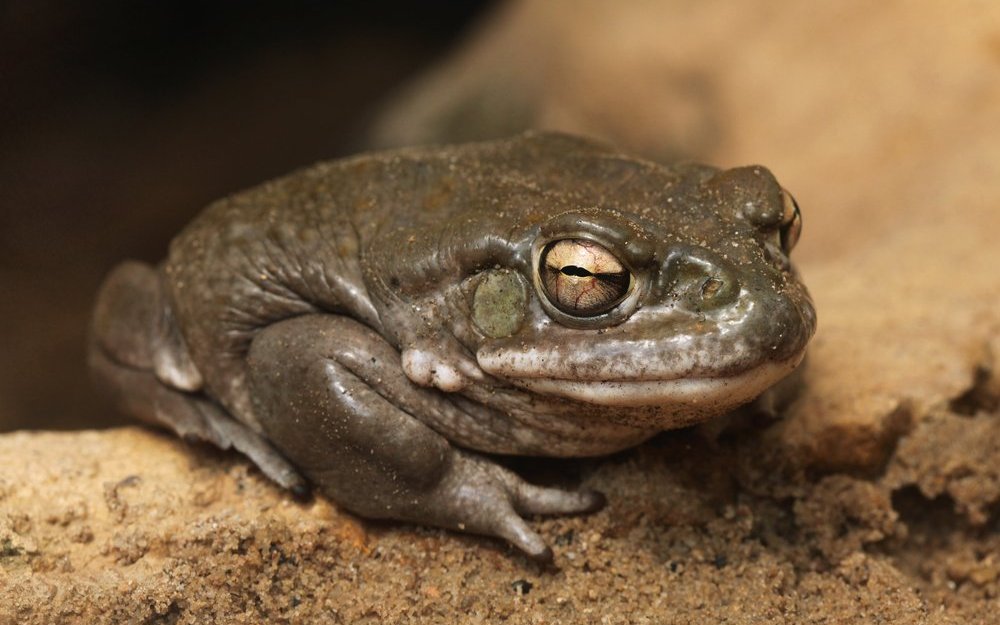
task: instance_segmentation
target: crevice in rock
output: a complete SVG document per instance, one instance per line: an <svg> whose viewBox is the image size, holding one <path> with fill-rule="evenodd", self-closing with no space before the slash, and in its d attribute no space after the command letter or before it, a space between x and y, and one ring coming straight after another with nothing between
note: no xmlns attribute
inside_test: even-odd
<svg viewBox="0 0 1000 625"><path fill-rule="evenodd" d="M163 612L157 611L144 621L144 625L175 625L180 622L183 611L177 601L172 601Z"/></svg>
<svg viewBox="0 0 1000 625"><path fill-rule="evenodd" d="M895 490L892 494L893 506L907 530L886 541L871 546L870 551L887 556L896 568L909 577L928 594L944 593L950 596L960 587L968 587L967 591L973 594L992 593L1000 572L1000 563L993 560L1000 547L1000 503L991 506L988 513L990 522L982 525L971 522L950 495L942 494L932 498L925 495L917 486L910 485Z"/></svg>
<svg viewBox="0 0 1000 625"><path fill-rule="evenodd" d="M972 383L968 389L950 400L949 405L950 410L958 415L973 416L980 412L995 413L1000 409L1000 378L997 374L996 355L988 343L983 349L983 354L973 370Z"/></svg>
<svg viewBox="0 0 1000 625"><path fill-rule="evenodd" d="M900 519L908 527L908 541L923 534L934 536L953 531L971 532L982 529L972 524L957 508L955 500L947 494L942 494L932 498L924 495L916 485L908 485L892 491L892 504Z"/></svg>

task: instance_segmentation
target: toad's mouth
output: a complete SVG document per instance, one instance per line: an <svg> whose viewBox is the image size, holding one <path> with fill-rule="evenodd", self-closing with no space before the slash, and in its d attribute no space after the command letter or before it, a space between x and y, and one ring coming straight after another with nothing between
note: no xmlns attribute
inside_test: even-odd
<svg viewBox="0 0 1000 625"><path fill-rule="evenodd" d="M613 407L656 407L704 413L722 413L753 400L792 372L804 358L804 351L782 361L768 361L736 374L715 376L679 377L668 379L641 379L573 380L545 377L506 377L512 384L537 394L560 397L590 404Z"/></svg>

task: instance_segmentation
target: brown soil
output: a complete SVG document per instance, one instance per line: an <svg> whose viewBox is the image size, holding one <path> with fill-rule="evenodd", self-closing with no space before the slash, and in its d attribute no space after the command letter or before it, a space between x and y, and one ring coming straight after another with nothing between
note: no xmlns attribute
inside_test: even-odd
<svg viewBox="0 0 1000 625"><path fill-rule="evenodd" d="M653 156L680 154L724 164L766 162L803 205L806 226L798 257L821 314L801 396L783 420L725 432L711 440L694 431L667 433L637 449L601 460L518 462L515 466L537 481L587 484L609 494L609 507L593 516L534 521L557 552L554 567L541 569L498 542L412 526L361 522L321 500L302 503L273 487L240 458L139 429L60 434L19 432L0 436L0 623L510 622L523 623L1000 623L1000 196L1000 81L1000 5L974 2L923 4L724 2L607 3L596 0L537 0L512 3L447 65L410 89L386 115L378 135L384 143L464 136L478 123L467 105L491 93L519 93L513 107L523 123L589 132Z"/></svg>
<svg viewBox="0 0 1000 625"><path fill-rule="evenodd" d="M274 487L240 458L139 429L78 433L14 433L0 438L0 456L14 461L0 481L0 623L92 623L423 622L604 623L873 623L995 623L1000 567L996 508L1000 497L1000 419L996 413L960 414L941 409L925 413L902 440L881 475L870 479L839 473L809 478L787 456L775 457L766 429L711 443L692 431L665 435L636 450L598 462L538 462L525 468L537 480L553 482L581 481L609 493L609 507L590 517L537 520L536 525L556 549L556 566L544 570L498 542L422 528L359 521L320 499L302 503Z"/></svg>

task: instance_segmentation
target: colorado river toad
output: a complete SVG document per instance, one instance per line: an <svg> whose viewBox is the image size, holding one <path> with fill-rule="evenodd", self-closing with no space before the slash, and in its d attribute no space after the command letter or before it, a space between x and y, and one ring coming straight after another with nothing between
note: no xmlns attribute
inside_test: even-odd
<svg viewBox="0 0 1000 625"><path fill-rule="evenodd" d="M763 394L797 367L816 324L811 300L788 260L800 232L799 208L763 166L722 171L699 165L664 166L623 155L608 147L561 134L530 133L507 140L458 146L405 149L323 163L214 203L173 240L167 259L156 268L130 261L115 269L101 288L94 318L90 365L128 412L189 437L240 450L280 485L301 491L308 481L339 504L365 517L405 520L502 537L537 559L552 556L546 544L520 515L578 513L601 506L600 494L534 486L492 461L488 454L593 456L633 446L661 430L688 426L723 414Z"/></svg>

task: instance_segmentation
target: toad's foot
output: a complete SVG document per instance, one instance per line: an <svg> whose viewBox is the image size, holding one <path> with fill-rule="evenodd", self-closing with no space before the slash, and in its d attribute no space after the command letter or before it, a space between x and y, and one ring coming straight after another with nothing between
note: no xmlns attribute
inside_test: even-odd
<svg viewBox="0 0 1000 625"><path fill-rule="evenodd" d="M511 471L481 456L461 451L455 451L449 469L437 486L430 492L414 520L480 534L501 537L537 560L547 562L552 560L552 551L540 536L525 521L521 515L561 515L593 512L604 506L605 498L601 493L592 490L572 491L532 485Z"/></svg>

